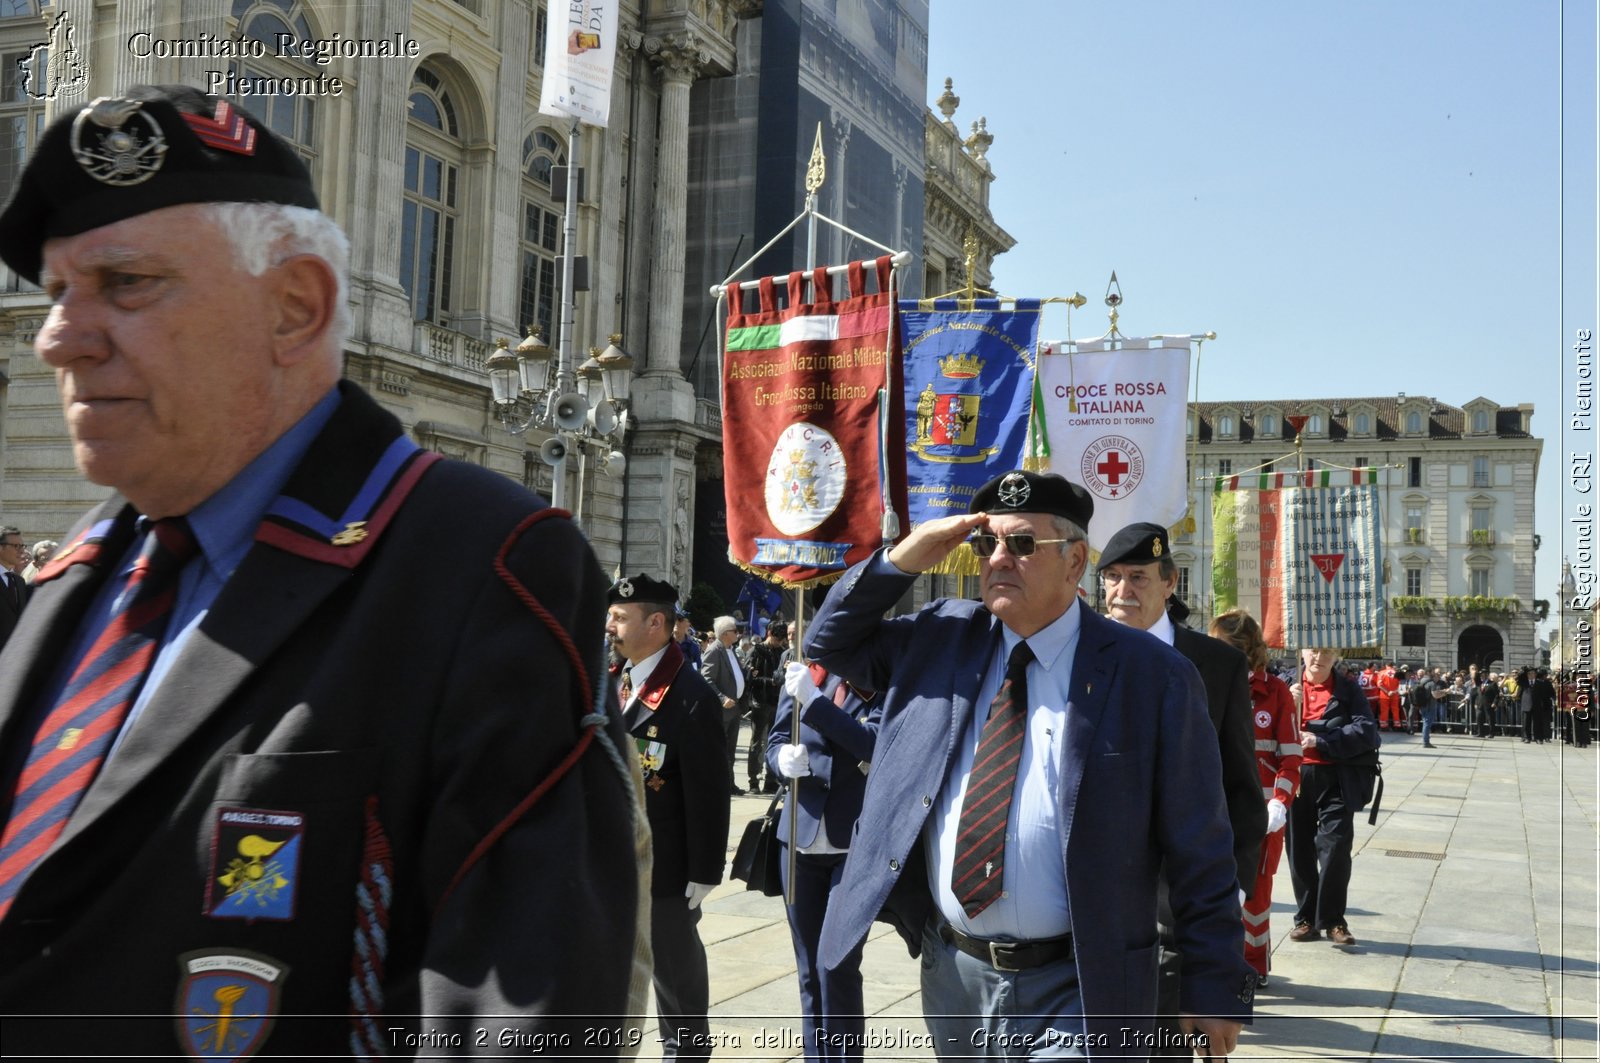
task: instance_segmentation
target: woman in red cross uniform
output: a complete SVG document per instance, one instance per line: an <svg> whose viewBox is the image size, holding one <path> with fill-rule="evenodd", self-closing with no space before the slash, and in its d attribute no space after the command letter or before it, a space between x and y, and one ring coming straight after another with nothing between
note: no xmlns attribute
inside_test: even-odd
<svg viewBox="0 0 1600 1063"><path fill-rule="evenodd" d="M1269 922L1273 878L1281 858L1288 808L1298 789L1302 755L1296 709L1289 686L1267 669L1268 653L1259 624L1247 611L1235 609L1214 618L1209 633L1243 651L1251 667L1250 681L1257 767L1268 812L1268 832L1264 840L1255 881L1244 906L1245 956L1260 977L1259 985L1265 986L1270 964L1271 935Z"/></svg>

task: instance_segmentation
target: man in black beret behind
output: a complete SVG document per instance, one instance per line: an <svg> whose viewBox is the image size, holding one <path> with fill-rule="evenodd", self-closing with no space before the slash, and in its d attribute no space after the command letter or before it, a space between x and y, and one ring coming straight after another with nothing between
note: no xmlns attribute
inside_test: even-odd
<svg viewBox="0 0 1600 1063"><path fill-rule="evenodd" d="M842 881L830 900L821 941L821 964L834 968L864 939L876 917L893 922L922 964L922 1000L934 1047L941 1056L1000 1059L1036 1054L1146 1057L1152 1049L1157 965L1156 882L1164 862L1171 882L1176 938L1190 965L1182 989L1185 1028L1203 1034L1214 1057L1232 1051L1253 999L1254 975L1244 960L1236 878L1218 763L1199 678L1187 660L1154 639L1101 618L1077 601L1088 559L1085 530L1094 508L1088 491L1058 476L1012 470L977 491L969 514L930 521L845 574L807 631L806 650L822 666L858 685L883 692L885 707L861 814ZM911 615L883 619L915 579L967 541L980 560L983 602L941 600Z"/></svg>
<svg viewBox="0 0 1600 1063"><path fill-rule="evenodd" d="M1148 632L1186 657L1197 669L1204 685L1209 716L1221 758L1223 794L1233 835L1233 852L1241 890L1256 881L1260 846L1268 828L1268 802L1263 800L1255 759L1248 662L1240 651L1221 641L1181 625L1187 610L1175 595L1178 575L1166 529L1153 523L1136 523L1118 530L1107 543L1097 565L1110 617L1120 623ZM1163 943L1157 1025L1168 1032L1152 1058L1193 1058L1178 1038L1180 985L1184 957L1176 950L1171 905L1164 880L1159 899L1159 928ZM1271 829L1282 830L1286 821L1280 819ZM1284 806L1271 802L1280 817Z"/></svg>
<svg viewBox="0 0 1600 1063"><path fill-rule="evenodd" d="M142 86L61 115L42 135L0 219L0 258L51 297L34 349L55 371L79 469L114 495L82 520L37 578L31 606L0 659L0 1003L7 1054L61 1056L371 1056L475 1043L480 1030L524 1044L565 1035L580 1052L587 1019L626 1014L639 896L632 828L637 789L618 753L627 739L603 678L604 576L572 521L506 478L423 451L363 390L338 379L348 323L346 237L320 210L310 176L291 146L232 104L183 86ZM448 527L457 564L452 580L422 580Z"/></svg>

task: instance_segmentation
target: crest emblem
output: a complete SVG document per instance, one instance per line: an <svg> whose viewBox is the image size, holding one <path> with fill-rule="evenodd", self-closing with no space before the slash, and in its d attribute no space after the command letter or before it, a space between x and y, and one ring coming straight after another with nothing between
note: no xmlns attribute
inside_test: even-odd
<svg viewBox="0 0 1600 1063"><path fill-rule="evenodd" d="M935 392L933 383L928 383L918 397L915 412L915 438L909 442L908 449L922 460L944 464L968 464L986 462L999 447L978 448L979 412L982 396L975 394ZM936 447L945 449L938 452L930 451ZM955 375L946 371L946 377Z"/></svg>
<svg viewBox="0 0 1600 1063"><path fill-rule="evenodd" d="M178 958L182 973L175 1007L180 1041L189 1054L198 1058L233 1061L251 1056L264 1044L278 1012L282 986L289 970L286 965L270 957L241 950L229 953L204 950L185 953Z"/></svg>
<svg viewBox="0 0 1600 1063"><path fill-rule="evenodd" d="M789 426L780 434L770 457L764 494L767 512L774 528L784 535L798 535L816 528L831 516L842 500L847 480L847 470L843 452L834 436L824 428L803 422Z"/></svg>
<svg viewBox="0 0 1600 1063"><path fill-rule="evenodd" d="M141 102L101 96L77 114L71 130L70 145L75 160L94 179L113 186L132 186L144 182L160 170L168 146L159 124L143 108Z"/></svg>
<svg viewBox="0 0 1600 1063"><path fill-rule="evenodd" d="M210 873L207 885L205 914L212 918L258 920L288 920L294 917L304 819L301 813L229 808L218 811L213 841Z"/></svg>
<svg viewBox="0 0 1600 1063"><path fill-rule="evenodd" d="M1266 729L1270 727L1272 720L1270 713L1265 710L1261 710L1256 713L1255 718L1255 723L1258 728Z"/></svg>
<svg viewBox="0 0 1600 1063"><path fill-rule="evenodd" d="M1151 548L1152 556L1159 558L1162 553L1162 545L1160 539L1156 538L1152 542Z"/></svg>
<svg viewBox="0 0 1600 1063"><path fill-rule="evenodd" d="M1124 498L1132 494L1142 480L1145 472L1145 462L1142 453L1133 440L1117 435L1109 435L1096 440L1085 448L1079 470L1084 486L1098 497L1111 500Z"/></svg>
<svg viewBox="0 0 1600 1063"><path fill-rule="evenodd" d="M1031 496L1031 487L1024 475L1016 471L1007 475L1001 482L997 491L999 501L1009 508L1018 509L1024 506Z"/></svg>
<svg viewBox="0 0 1600 1063"><path fill-rule="evenodd" d="M635 594L635 589L630 579L625 577L618 580L616 587L618 595L624 598L630 598Z"/></svg>

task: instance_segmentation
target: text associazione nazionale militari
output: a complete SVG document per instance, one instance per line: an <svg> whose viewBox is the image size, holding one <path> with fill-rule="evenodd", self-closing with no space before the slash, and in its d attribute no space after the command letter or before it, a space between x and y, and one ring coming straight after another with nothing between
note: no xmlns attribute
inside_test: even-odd
<svg viewBox="0 0 1600 1063"><path fill-rule="evenodd" d="M399 32L380 39L349 38L337 33L328 38L303 38L290 33L277 33L268 41L203 33L191 38L162 38L144 30L128 37L128 51L137 58L195 58L224 60L283 59L326 67L336 59L416 60L421 54L419 42ZM240 72L235 69L212 69L204 71L204 91L216 95L238 96L267 95L341 96L345 86L341 78L323 72L297 76L267 76Z"/></svg>

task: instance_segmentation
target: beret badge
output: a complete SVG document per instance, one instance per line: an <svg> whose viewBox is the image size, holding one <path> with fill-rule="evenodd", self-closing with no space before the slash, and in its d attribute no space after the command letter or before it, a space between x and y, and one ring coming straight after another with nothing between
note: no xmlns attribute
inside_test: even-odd
<svg viewBox="0 0 1600 1063"><path fill-rule="evenodd" d="M627 578L623 578L618 580L616 587L616 593L623 598L630 598L634 595L635 591L631 581Z"/></svg>
<svg viewBox="0 0 1600 1063"><path fill-rule="evenodd" d="M132 186L144 182L160 170L167 150L167 143L158 122L145 111L139 101L101 96L79 113L72 124L70 148L76 161L93 178L103 183L116 186Z"/></svg>
<svg viewBox="0 0 1600 1063"><path fill-rule="evenodd" d="M1015 509L1020 508L1026 504L1031 494L1031 488L1026 478L1019 473L1013 473L1006 476L998 488L998 496L1000 501L1009 508Z"/></svg>

